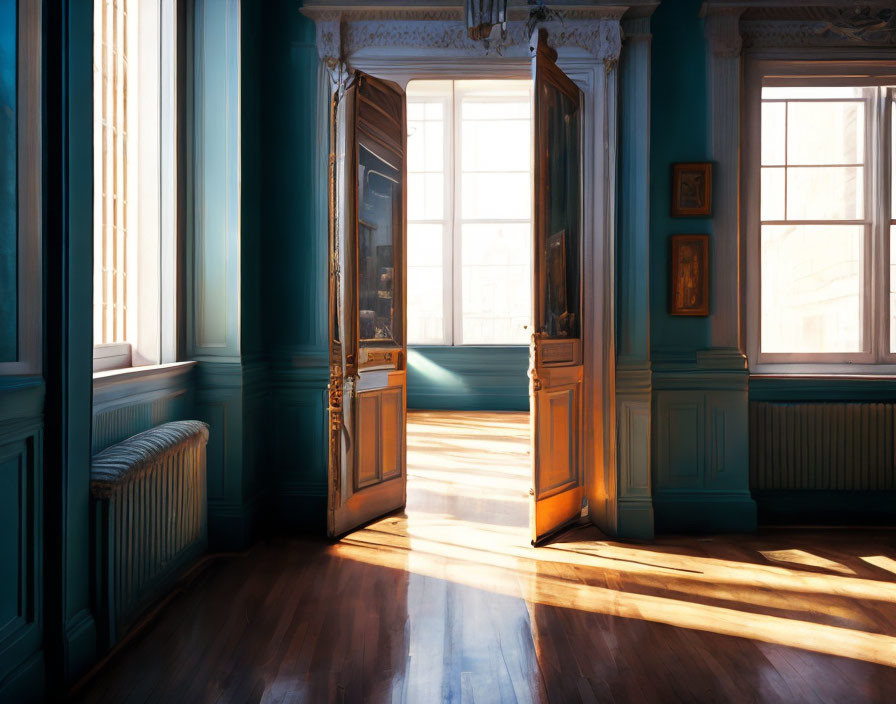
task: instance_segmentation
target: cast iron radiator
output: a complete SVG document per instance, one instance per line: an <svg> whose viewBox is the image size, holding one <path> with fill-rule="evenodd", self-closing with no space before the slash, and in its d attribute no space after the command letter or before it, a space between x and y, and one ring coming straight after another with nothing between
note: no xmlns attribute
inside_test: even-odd
<svg viewBox="0 0 896 704"><path fill-rule="evenodd" d="M750 487L755 490L896 490L896 403L820 403L751 402L750 407Z"/></svg>
<svg viewBox="0 0 896 704"><path fill-rule="evenodd" d="M93 457L91 475L92 511L95 543L94 594L101 647L111 648L145 610L167 592L190 564L207 549L206 447L209 427L201 421L178 421L163 424L108 447Z"/></svg>

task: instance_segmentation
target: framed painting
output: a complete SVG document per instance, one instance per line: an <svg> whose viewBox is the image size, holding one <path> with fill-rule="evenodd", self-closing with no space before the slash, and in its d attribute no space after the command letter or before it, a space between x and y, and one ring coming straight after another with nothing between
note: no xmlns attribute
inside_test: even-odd
<svg viewBox="0 0 896 704"><path fill-rule="evenodd" d="M709 161L698 163L677 163L672 165L672 178L671 217L698 217L711 215L712 179L712 165Z"/></svg>
<svg viewBox="0 0 896 704"><path fill-rule="evenodd" d="M709 235L703 234L692 235L675 235L671 236L670 257L670 287L669 314L679 316L709 316Z"/></svg>

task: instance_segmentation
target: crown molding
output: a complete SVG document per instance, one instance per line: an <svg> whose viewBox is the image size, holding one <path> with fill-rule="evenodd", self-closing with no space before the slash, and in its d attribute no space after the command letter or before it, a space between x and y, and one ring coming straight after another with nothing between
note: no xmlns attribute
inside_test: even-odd
<svg viewBox="0 0 896 704"><path fill-rule="evenodd" d="M530 34L527 27L529 5L509 2L506 32L495 29L489 44L469 39L464 21L463 8L459 2L421 5L408 2L339 4L318 0L302 7L300 11L315 22L319 56L330 69L342 62L350 64L353 56L388 53L410 57L438 56L456 58L517 58L529 56ZM551 46L561 52L603 61L610 67L614 66L620 53L622 40L621 17L648 17L658 4L657 0L634 0L623 5L613 2L572 2L549 6L563 13L562 19L542 22L537 25L547 30Z"/></svg>
<svg viewBox="0 0 896 704"><path fill-rule="evenodd" d="M896 9L891 2L874 1L858 3L854 0L756 0L750 3L739 0L708 0L702 5L701 14L708 23L719 17L735 15L739 18L739 31L743 38L743 45L750 48L800 48L804 47L837 48L891 47L896 45Z"/></svg>

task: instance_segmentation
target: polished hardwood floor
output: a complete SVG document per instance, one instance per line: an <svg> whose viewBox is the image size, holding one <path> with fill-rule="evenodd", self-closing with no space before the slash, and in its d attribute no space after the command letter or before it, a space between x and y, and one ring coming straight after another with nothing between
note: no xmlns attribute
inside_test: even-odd
<svg viewBox="0 0 896 704"><path fill-rule="evenodd" d="M609 540L592 527L576 527L545 548L528 546L528 417L525 413L410 413L407 512L382 519L336 543L296 539L266 541L242 556L218 558L76 695L83 702L531 702L896 702L896 532L884 530L765 529L757 535L663 538L640 544Z"/></svg>

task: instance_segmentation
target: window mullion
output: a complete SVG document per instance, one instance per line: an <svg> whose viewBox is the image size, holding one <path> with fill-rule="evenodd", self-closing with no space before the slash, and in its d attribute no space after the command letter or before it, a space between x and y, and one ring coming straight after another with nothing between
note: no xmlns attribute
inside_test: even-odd
<svg viewBox="0 0 896 704"><path fill-rule="evenodd" d="M458 99L456 81L452 81L452 102L451 117L452 151L451 166L452 170L453 198L451 213L452 277L453 290L452 295L452 320L453 332L451 344L456 346L463 345L463 331L462 327L463 317L462 297L463 293L462 270L462 240L460 224L460 216L462 209L462 141L460 131L461 103L463 98Z"/></svg>
<svg viewBox="0 0 896 704"><path fill-rule="evenodd" d="M891 182L893 171L892 156L892 130L894 89L889 87L886 91L877 90L877 97L881 102L879 110L876 111L879 116L878 160L879 175L877 181L878 206L875 212L878 219L880 265L878 269L880 273L879 299L880 303L880 361L892 361L894 357L890 343L891 334L890 329L891 316L890 305L890 225L893 218L891 198Z"/></svg>
<svg viewBox="0 0 896 704"><path fill-rule="evenodd" d="M870 178L866 176L866 181L869 185L867 197L872 244L872 298L870 319L872 327L871 333L872 351L875 362L883 362L887 354L888 338L888 284L885 210L886 196L884 189L884 177L886 161L884 130L885 117L883 111L882 91L876 87L868 90L872 92L868 113L868 153L866 171L870 172Z"/></svg>
<svg viewBox="0 0 896 704"><path fill-rule="evenodd" d="M874 362L880 361L880 323L881 319L880 292L880 239L878 229L877 209L879 200L878 188L879 180L879 136L878 103L876 95L879 91L875 88L868 88L864 91L867 97L865 103L865 152L863 173L866 229L865 242L863 287L864 291L863 330L867 341L862 345L871 353Z"/></svg>

